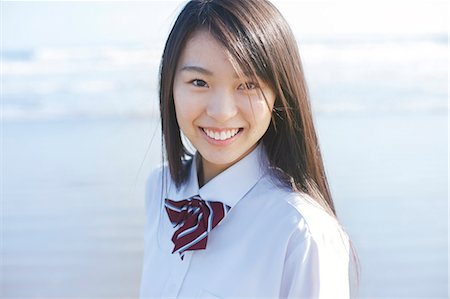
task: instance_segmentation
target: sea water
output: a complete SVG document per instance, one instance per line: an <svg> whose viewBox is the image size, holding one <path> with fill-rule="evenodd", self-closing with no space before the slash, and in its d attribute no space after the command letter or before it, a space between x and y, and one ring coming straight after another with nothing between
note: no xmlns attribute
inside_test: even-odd
<svg viewBox="0 0 450 299"><path fill-rule="evenodd" d="M144 182L150 169L161 162L161 140L157 116L157 68L160 49L113 46L103 47L22 49L4 51L2 109L2 280L1 295L6 298L23 297L137 297L143 250L144 204ZM319 138L330 185L340 219L352 238L361 263L361 281L357 297L365 298L446 298L448 289L448 200L448 130L446 54L446 41L440 36L398 41L393 39L310 41L300 44Z"/></svg>

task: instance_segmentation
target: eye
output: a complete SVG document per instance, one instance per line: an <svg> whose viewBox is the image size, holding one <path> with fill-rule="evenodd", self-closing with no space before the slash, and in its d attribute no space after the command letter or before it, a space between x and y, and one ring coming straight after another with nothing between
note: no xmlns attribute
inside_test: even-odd
<svg viewBox="0 0 450 299"><path fill-rule="evenodd" d="M199 79L195 79L191 81L190 82L190 83L197 87L209 87L207 83L203 80Z"/></svg>
<svg viewBox="0 0 450 299"><path fill-rule="evenodd" d="M240 84L238 88L240 90L253 90L259 87L257 83L250 82L247 82Z"/></svg>

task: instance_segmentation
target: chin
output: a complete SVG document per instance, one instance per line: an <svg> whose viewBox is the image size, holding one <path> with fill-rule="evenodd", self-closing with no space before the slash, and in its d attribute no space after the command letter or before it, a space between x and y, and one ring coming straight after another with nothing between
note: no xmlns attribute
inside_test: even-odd
<svg viewBox="0 0 450 299"><path fill-rule="evenodd" d="M237 162L241 154L231 154L227 151L223 151L219 152L219 151L214 152L214 153L209 150L203 151L199 150L199 152L203 159L207 161L209 163L220 166L227 167Z"/></svg>
<svg viewBox="0 0 450 299"><path fill-rule="evenodd" d="M203 159L204 159L210 163L218 165L226 165L231 164L237 160L238 159L237 155L236 157L232 156L231 155L224 152L224 153L219 154L215 153L211 154L209 153L205 153L205 155L202 154Z"/></svg>

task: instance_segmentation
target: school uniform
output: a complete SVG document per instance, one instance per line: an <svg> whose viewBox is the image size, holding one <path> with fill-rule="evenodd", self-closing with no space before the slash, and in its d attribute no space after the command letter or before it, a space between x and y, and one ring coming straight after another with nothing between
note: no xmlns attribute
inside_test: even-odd
<svg viewBox="0 0 450 299"><path fill-rule="evenodd" d="M341 229L338 223L307 195L294 192L276 184L271 175L266 156L260 144L252 152L199 188L197 177L198 152L191 161L188 181L178 191L170 177L168 166L158 167L149 177L146 188L146 210L145 249L141 281L140 298L296 298L344 299L349 298L349 248L348 237ZM180 201L197 195L203 200L223 202L229 209L223 219L207 234L207 245L205 249L184 251L182 260L179 252L172 253L174 246L172 238L177 229L169 217L166 200ZM162 167L167 177L167 192L162 193Z"/></svg>

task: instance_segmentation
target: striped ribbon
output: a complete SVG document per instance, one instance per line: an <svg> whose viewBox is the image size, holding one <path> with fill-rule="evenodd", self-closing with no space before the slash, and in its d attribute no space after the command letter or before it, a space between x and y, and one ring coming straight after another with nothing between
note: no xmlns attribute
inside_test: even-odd
<svg viewBox="0 0 450 299"><path fill-rule="evenodd" d="M196 195L187 199L179 201L174 201L170 199L165 199L165 207L170 220L175 227L179 227L173 235L172 240L175 245L172 253L179 253L183 261L185 251L190 250L200 250L206 248L208 235L214 227L218 225L222 219L226 216L231 207L219 201L209 201L201 199L200 195Z"/></svg>

